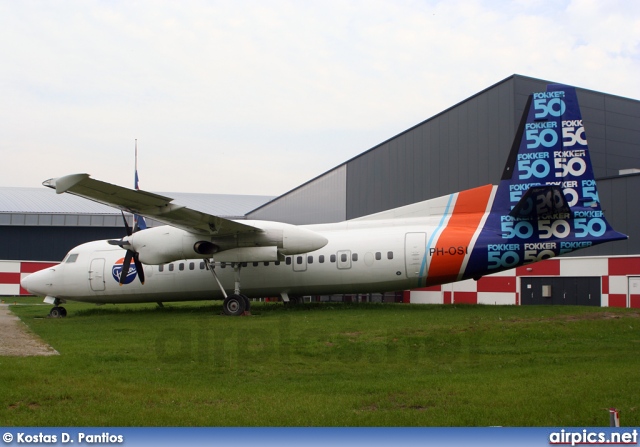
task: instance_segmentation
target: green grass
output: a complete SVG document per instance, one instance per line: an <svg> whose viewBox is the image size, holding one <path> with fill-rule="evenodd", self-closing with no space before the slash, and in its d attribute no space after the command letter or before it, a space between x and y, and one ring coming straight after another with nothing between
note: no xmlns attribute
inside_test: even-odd
<svg viewBox="0 0 640 447"><path fill-rule="evenodd" d="M514 426L608 426L608 407L619 408L623 426L640 426L640 315L633 310L572 307L536 307L322 304L286 308L279 304L253 304L253 317L233 318L220 316L221 305L171 304L161 310L152 305L106 306L69 304L67 319L47 319L48 306L15 306L11 309L62 355L50 357L0 357L0 418L6 426Z"/></svg>

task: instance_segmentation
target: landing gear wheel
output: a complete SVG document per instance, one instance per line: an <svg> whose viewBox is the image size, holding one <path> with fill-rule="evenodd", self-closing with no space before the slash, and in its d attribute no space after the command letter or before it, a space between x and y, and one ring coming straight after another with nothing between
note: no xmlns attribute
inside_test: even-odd
<svg viewBox="0 0 640 447"><path fill-rule="evenodd" d="M242 295L231 295L224 299L223 304L223 311L225 315L232 316L240 316L245 312L247 303L245 300L249 300Z"/></svg>
<svg viewBox="0 0 640 447"><path fill-rule="evenodd" d="M290 296L288 302L284 302L284 305L288 307L291 306L296 306L302 303L303 302L302 297L292 296Z"/></svg>
<svg viewBox="0 0 640 447"><path fill-rule="evenodd" d="M239 295L242 296L244 298L245 302L245 311L248 312L250 311L251 303L251 302L247 296L245 295Z"/></svg>
<svg viewBox="0 0 640 447"><path fill-rule="evenodd" d="M56 306L51 309L51 310L49 314L49 317L54 318L62 318L66 316L67 312L65 308Z"/></svg>

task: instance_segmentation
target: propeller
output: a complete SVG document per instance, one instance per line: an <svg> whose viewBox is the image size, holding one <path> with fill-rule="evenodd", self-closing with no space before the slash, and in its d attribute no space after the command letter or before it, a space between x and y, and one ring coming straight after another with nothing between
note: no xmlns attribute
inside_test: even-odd
<svg viewBox="0 0 640 447"><path fill-rule="evenodd" d="M119 282L120 286L122 286L130 267L131 261L133 259L140 282L144 284L145 280L144 271L137 252L133 250L130 242L123 238L119 240L108 240L108 243L112 245L117 245L126 250L126 253L123 264ZM125 228L127 233L127 237L130 237L135 232L139 231L137 224L132 231L127 222L123 212L121 211Z"/></svg>

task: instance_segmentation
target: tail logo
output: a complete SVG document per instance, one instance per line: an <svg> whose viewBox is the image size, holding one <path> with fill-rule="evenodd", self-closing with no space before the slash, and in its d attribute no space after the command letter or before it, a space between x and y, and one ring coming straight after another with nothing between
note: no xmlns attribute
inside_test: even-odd
<svg viewBox="0 0 640 447"><path fill-rule="evenodd" d="M588 143L575 89L567 86L550 85L546 92L534 93L529 98L489 216L475 246L464 277L480 277L486 270L490 273L545 259L604 242L625 239L625 235L615 232L607 222L601 208L588 149Z"/></svg>

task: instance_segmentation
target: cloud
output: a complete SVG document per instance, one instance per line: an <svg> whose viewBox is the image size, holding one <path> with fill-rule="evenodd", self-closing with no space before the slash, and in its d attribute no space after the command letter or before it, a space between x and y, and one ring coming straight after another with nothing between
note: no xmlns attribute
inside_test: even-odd
<svg viewBox="0 0 640 447"><path fill-rule="evenodd" d="M122 2L75 1L44 3L0 1L0 39L13 44L1 47L0 87L6 94L0 109L0 155L12 162L2 173L3 186L38 186L44 178L83 171L104 180L125 185L132 183L134 138L139 141L141 184L148 190L281 194L506 77L517 73L639 99L640 7L633 2L566 1L562 2L417 1L233 2L190 1L181 3L152 1Z"/></svg>

